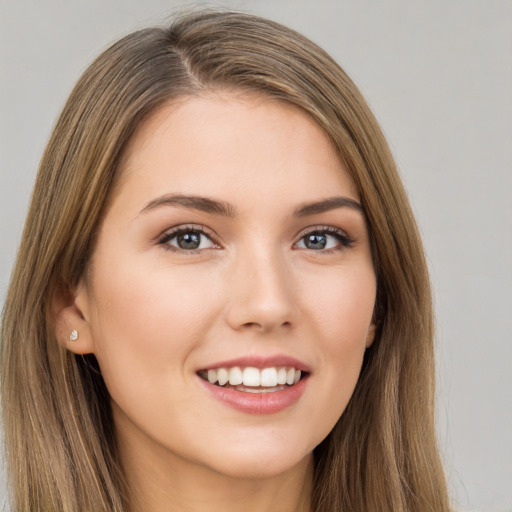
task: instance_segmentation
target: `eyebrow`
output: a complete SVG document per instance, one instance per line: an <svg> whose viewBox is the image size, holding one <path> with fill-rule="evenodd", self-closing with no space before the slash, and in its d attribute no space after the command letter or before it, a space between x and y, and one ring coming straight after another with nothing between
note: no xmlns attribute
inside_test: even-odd
<svg viewBox="0 0 512 512"><path fill-rule="evenodd" d="M303 217L317 214L339 208L349 208L363 213L362 205L358 202L345 196L336 196L330 198L301 205L295 210L294 215L297 217Z"/></svg>
<svg viewBox="0 0 512 512"><path fill-rule="evenodd" d="M180 206L189 209L197 210L212 214L228 217L236 217L236 208L228 202L215 200L207 197L192 195L166 194L151 201L142 209L141 213L145 213L161 206ZM296 208L293 215L296 217L304 217L321 213L339 208L349 208L360 212L364 212L361 204L354 200L343 196L335 196L324 200L311 202L300 205Z"/></svg>
<svg viewBox="0 0 512 512"><path fill-rule="evenodd" d="M180 206L185 208L197 210L212 214L230 217L235 217L236 210L234 206L226 202L216 200L201 196L168 194L155 199L151 201L145 206L141 212L141 214L161 206Z"/></svg>

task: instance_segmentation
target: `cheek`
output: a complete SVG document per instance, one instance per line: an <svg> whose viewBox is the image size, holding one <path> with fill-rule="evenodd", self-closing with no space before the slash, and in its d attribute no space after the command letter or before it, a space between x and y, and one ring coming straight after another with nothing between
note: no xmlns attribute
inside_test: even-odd
<svg viewBox="0 0 512 512"><path fill-rule="evenodd" d="M367 267L353 269L345 274L325 282L323 290L318 289L311 303L314 308L314 327L319 348L318 353L324 373L326 386L330 388L326 393L332 398L339 402L342 410L350 397L358 379L364 354L367 346L369 332L371 328L376 292L376 284L373 268Z"/></svg>
<svg viewBox="0 0 512 512"><path fill-rule="evenodd" d="M148 272L147 265L139 264L135 258L128 266L118 261L110 265L97 265L103 272L95 274L93 286L95 299L92 322L96 356L111 394L115 397L115 388L127 380L131 382L147 382L149 376L151 381L168 379L170 375L181 375L185 373L189 355L200 343L204 333L220 314L217 309L219 302L207 287L205 277L192 268L176 270L169 266Z"/></svg>
<svg viewBox="0 0 512 512"><path fill-rule="evenodd" d="M324 281L324 286L311 287L315 292L311 300L311 304L314 308L318 331L324 333L326 338L333 345L332 349L341 349L360 346L361 342L365 345L373 314L376 295L376 281L372 267L364 267L349 270Z"/></svg>

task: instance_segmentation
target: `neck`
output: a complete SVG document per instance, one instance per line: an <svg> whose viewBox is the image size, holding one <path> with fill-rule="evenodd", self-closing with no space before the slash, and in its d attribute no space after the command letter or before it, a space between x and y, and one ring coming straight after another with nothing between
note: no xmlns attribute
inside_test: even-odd
<svg viewBox="0 0 512 512"><path fill-rule="evenodd" d="M279 475L262 478L247 478L228 476L213 472L207 468L188 467L186 462L177 468L147 467L141 464L128 466L126 473L133 505L132 512L238 512L242 510L246 512L309 512L313 472L312 458L308 457L296 467Z"/></svg>
<svg viewBox="0 0 512 512"><path fill-rule="evenodd" d="M167 451L155 450L148 446L142 447L121 438L119 442L121 461L129 490L130 512L240 512L307 512L311 510L310 502L313 480L313 455L309 454L294 466L276 475L252 475L236 476L223 474L203 465L196 464Z"/></svg>

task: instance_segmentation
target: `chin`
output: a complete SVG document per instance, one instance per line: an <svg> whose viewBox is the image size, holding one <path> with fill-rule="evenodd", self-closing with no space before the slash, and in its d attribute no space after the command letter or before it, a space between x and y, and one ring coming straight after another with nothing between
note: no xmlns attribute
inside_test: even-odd
<svg viewBox="0 0 512 512"><path fill-rule="evenodd" d="M280 475L283 475L302 466L306 469L313 460L311 452L300 458L293 458L287 459L277 455L266 457L255 457L249 460L237 460L225 461L221 466L217 465L216 470L218 472L232 478L263 480L269 478L274 478Z"/></svg>
<svg viewBox="0 0 512 512"><path fill-rule="evenodd" d="M232 446L230 450L224 452L222 459L216 454L210 466L215 471L234 478L259 479L272 478L302 466L306 468L313 460L313 448L301 450L297 444L293 443L287 448L281 443L275 443L269 442L263 446L259 444L253 444L251 448L247 443L242 447Z"/></svg>

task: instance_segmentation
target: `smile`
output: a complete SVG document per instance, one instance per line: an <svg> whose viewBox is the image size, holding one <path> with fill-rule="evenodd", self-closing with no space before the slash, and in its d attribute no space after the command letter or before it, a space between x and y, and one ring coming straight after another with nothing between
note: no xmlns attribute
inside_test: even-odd
<svg viewBox="0 0 512 512"><path fill-rule="evenodd" d="M311 374L311 368L301 361L285 354L275 354L271 356L246 356L228 360L218 361L210 366L199 369L196 373L199 382L206 391L215 399L227 406L243 413L263 415L279 413L291 407L298 402L308 386Z"/></svg>
<svg viewBox="0 0 512 512"><path fill-rule="evenodd" d="M204 380L219 387L230 388L245 392L254 393L264 393L282 391L296 384L301 380L302 374L301 370L291 367L274 367L258 368L249 366L244 368L237 366L229 368L225 367L198 371L198 375Z"/></svg>

